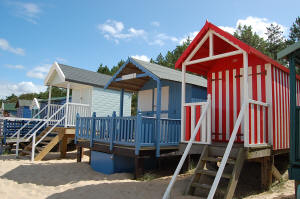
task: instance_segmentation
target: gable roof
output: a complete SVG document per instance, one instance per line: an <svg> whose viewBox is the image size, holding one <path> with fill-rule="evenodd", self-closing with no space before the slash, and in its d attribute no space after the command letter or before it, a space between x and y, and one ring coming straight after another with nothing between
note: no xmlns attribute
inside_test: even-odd
<svg viewBox="0 0 300 199"><path fill-rule="evenodd" d="M267 63L269 63L287 72L289 71L287 68L276 61L265 55L259 51L243 42L235 37L229 33L225 31L224 31L213 24L207 21L206 22L204 26L193 40L191 43L177 61L175 65L175 68L181 68L183 63L194 49L195 49L198 43L199 43L209 30L211 30L217 33L222 36L229 41L250 55L252 55L259 59L263 60Z"/></svg>
<svg viewBox="0 0 300 199"><path fill-rule="evenodd" d="M127 66L132 65L139 70L142 71L152 78L154 79L167 80L172 81L181 82L182 76L182 72L174 69L163 66L156 64L147 62L134 58L131 57L125 62L109 81L104 88L108 88L111 84L115 84L118 83L119 86L122 86L122 81L119 82L114 82L115 79L121 75L122 71L126 69ZM186 74L186 83L198 86L207 87L207 81L205 78L195 75L190 74ZM118 87L117 85L113 85L114 88ZM131 80L127 80L126 85L129 81ZM146 79L144 79L144 81L149 81ZM144 78L140 78L138 79L142 79ZM142 86L141 84L140 87Z"/></svg>
<svg viewBox="0 0 300 199"><path fill-rule="evenodd" d="M56 71L59 77L62 82L71 82L80 84L93 86L98 87L104 87L111 77L111 76L104 74L88 70L62 64L55 62L54 63L50 69L50 70L45 79L45 85L46 85L50 84L48 82L52 75L54 71Z"/></svg>
<svg viewBox="0 0 300 199"><path fill-rule="evenodd" d="M85 84L98 87L104 87L111 77L111 76L87 70L74 67L58 63L59 66L61 70L65 76L65 81L75 82L76 83Z"/></svg>
<svg viewBox="0 0 300 199"><path fill-rule="evenodd" d="M281 51L277 53L278 59L283 58L287 59L290 54L294 53L296 58L296 65L299 65L300 67L300 41L298 42L293 44L289 46Z"/></svg>

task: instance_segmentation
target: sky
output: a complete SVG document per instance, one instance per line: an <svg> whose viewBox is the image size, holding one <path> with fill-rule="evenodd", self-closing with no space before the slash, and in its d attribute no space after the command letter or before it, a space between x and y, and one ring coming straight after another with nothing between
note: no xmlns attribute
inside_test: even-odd
<svg viewBox="0 0 300 199"><path fill-rule="evenodd" d="M88 0L83 1L75 0L50 0L46 1L8 0L0 0L0 98L4 98L13 93L19 95L23 93L44 91L46 87L42 83L51 66L55 61L72 66L95 71L101 63L110 67L117 64L121 59L125 60L129 57L134 57L147 61L155 57L160 53L165 54L168 50L172 50L189 36L192 40L203 26L207 20L232 34L238 24L251 25L260 36L265 37L266 27L272 23L279 24L287 37L291 25L299 15L300 0L291 0L281 1L253 0L249 1L233 0L222 1L218 0L211 1L189 0L180 1L176 0L154 0L148 1L134 0L120 1Z"/></svg>

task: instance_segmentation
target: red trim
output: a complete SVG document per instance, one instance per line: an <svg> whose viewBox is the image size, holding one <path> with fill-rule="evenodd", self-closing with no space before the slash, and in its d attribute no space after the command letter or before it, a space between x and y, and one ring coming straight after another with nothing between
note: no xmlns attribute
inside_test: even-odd
<svg viewBox="0 0 300 199"><path fill-rule="evenodd" d="M196 123L197 124L200 118L201 114L201 106L199 105L200 106L196 106L196 121L195 119ZM201 127L200 127L196 135L196 136L195 140L198 141L200 141L201 131Z"/></svg>
<svg viewBox="0 0 300 199"><path fill-rule="evenodd" d="M215 140L218 141L219 141L219 79L218 81L219 77L219 73L217 71L215 74Z"/></svg>
<svg viewBox="0 0 300 199"><path fill-rule="evenodd" d="M283 131L282 133L283 128L283 124L282 115L283 117L282 108L283 99L282 96L283 98L282 93L282 71L278 71L279 73L278 72L279 78L278 76L279 80L278 78L279 84L279 106L280 126L279 132L280 142L280 146L281 150L283 148L282 144L283 138Z"/></svg>
<svg viewBox="0 0 300 199"><path fill-rule="evenodd" d="M226 141L226 109L230 107L226 107L226 71L222 71L222 141Z"/></svg>
<svg viewBox="0 0 300 199"><path fill-rule="evenodd" d="M186 128L185 137L185 141L189 141L190 140L191 132L191 107L188 106L184 108L186 108Z"/></svg>

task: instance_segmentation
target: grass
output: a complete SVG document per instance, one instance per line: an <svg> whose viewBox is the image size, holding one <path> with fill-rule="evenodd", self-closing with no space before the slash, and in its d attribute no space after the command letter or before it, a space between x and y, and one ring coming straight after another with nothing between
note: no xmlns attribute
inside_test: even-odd
<svg viewBox="0 0 300 199"><path fill-rule="evenodd" d="M160 176L156 174L151 172L148 172L146 173L141 177L136 180L141 181L150 181L154 179L161 177Z"/></svg>

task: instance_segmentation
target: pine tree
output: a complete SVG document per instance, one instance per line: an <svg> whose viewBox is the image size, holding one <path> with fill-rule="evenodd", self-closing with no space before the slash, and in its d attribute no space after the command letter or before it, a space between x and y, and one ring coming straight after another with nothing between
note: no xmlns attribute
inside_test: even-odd
<svg viewBox="0 0 300 199"><path fill-rule="evenodd" d="M284 39L283 32L281 29L282 28L278 25L272 24L268 27L267 26L267 31L266 36L267 34L267 41L266 39L267 44L267 48L266 48L269 54L273 59L277 60L277 53L285 48L286 48L286 40Z"/></svg>
<svg viewBox="0 0 300 199"><path fill-rule="evenodd" d="M300 41L300 17L298 16L295 21L292 25L291 29L290 27L289 39L288 43L291 44L295 43L296 42Z"/></svg>

